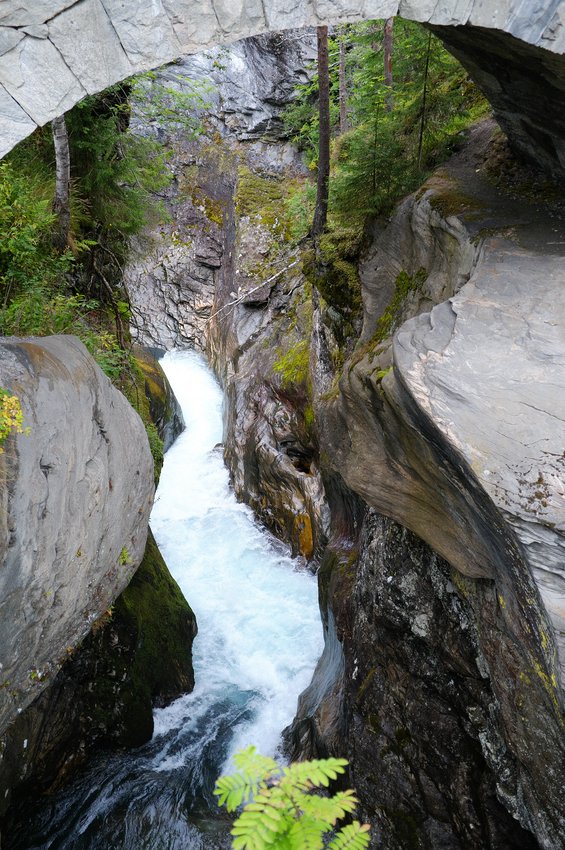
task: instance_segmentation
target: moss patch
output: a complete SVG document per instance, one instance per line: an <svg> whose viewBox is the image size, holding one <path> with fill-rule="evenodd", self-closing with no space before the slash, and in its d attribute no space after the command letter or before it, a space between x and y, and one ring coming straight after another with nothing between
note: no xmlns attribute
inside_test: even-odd
<svg viewBox="0 0 565 850"><path fill-rule="evenodd" d="M238 180L236 196L236 210L239 217L250 216L258 216L262 224L281 233L286 236L287 225L283 201L286 195L283 181L277 178L269 177L264 177L252 171L246 166L241 166L238 170Z"/></svg>
<svg viewBox="0 0 565 850"><path fill-rule="evenodd" d="M302 266L304 275L318 290L328 305L337 309L350 321L361 312L361 287L358 272L358 259L360 248L360 241L358 231L342 229L326 232L320 239L317 254L314 249L304 252Z"/></svg>
<svg viewBox="0 0 565 850"><path fill-rule="evenodd" d="M140 705L166 704L183 692L191 691L194 684L191 654L192 643L196 633L196 621L193 613L169 571L150 531L142 563L129 585L116 602L113 617L115 622L119 621L135 637L134 658L128 674L128 686L124 695L126 711L136 715Z"/></svg>
<svg viewBox="0 0 565 850"><path fill-rule="evenodd" d="M404 270L400 272L396 279L394 293L389 304L377 322L377 326L371 342L371 347L381 342L392 334L398 325L406 298L412 293L419 291L427 279L428 273L424 268L420 268L415 274L410 275Z"/></svg>
<svg viewBox="0 0 565 850"><path fill-rule="evenodd" d="M173 414L164 375L157 361L151 355L136 347L129 373L129 379L121 388L130 403L139 414L145 426L150 448L154 461L155 483L158 483L164 457L163 440L159 432L159 424L166 422Z"/></svg>
<svg viewBox="0 0 565 850"><path fill-rule="evenodd" d="M221 227L224 220L224 212L222 202L209 197L202 189L196 187L192 190L191 197L192 201L195 207L202 209L208 220Z"/></svg>
<svg viewBox="0 0 565 850"><path fill-rule="evenodd" d="M286 350L279 348L277 352L277 357L273 365L273 369L281 378L281 383L284 389L294 385L305 385L308 381L309 371L310 349L308 341L302 338L290 348Z"/></svg>
<svg viewBox="0 0 565 850"><path fill-rule="evenodd" d="M437 188L432 181L432 186L435 190L429 197L430 206L440 214L443 218L447 218L451 216L461 216L468 220L475 218L483 209L484 205L477 199L466 194L456 183L450 182ZM430 188L430 184L427 184L425 188Z"/></svg>

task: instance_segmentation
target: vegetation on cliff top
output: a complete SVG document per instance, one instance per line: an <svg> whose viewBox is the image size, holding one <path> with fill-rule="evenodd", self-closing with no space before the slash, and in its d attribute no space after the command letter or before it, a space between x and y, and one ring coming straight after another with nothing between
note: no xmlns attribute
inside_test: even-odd
<svg viewBox="0 0 565 850"><path fill-rule="evenodd" d="M156 141L136 135L129 130L129 100L131 83L117 85L99 95L86 98L65 115L71 163L70 226L63 246L58 238L59 224L55 209L55 152L49 128L43 128L21 144L0 164L0 333L4 335L42 335L71 333L79 337L110 379L122 390L144 419L157 471L162 463L162 444L143 401L143 380L131 351L129 340L130 307L128 295L122 284L122 270L127 254L129 238L151 221L163 216L158 197L170 180L165 151Z"/></svg>
<svg viewBox="0 0 565 850"><path fill-rule="evenodd" d="M361 228L368 216L388 213L398 198L417 187L432 168L444 159L459 144L462 130L489 111L488 105L459 62L445 49L437 38L419 24L396 18L394 22L394 49L391 75L387 70L383 48L385 21L371 21L339 28L330 40L330 66L331 70L330 111L333 134L329 213L329 225L350 226L355 221ZM298 88L297 97L285 113L285 123L291 137L302 148L311 167L316 169L319 146L319 119L317 107L317 78L314 74L313 81ZM339 101L346 84L347 130L340 118ZM344 61L341 78L338 72L340 48Z"/></svg>
<svg viewBox="0 0 565 850"><path fill-rule="evenodd" d="M3 446L10 434L19 433L24 433L23 420L23 414L19 398L0 388L0 455L4 452Z"/></svg>
<svg viewBox="0 0 565 850"><path fill-rule="evenodd" d="M416 188L436 165L461 144L463 132L471 123L488 112L489 106L460 64L433 34L418 24L397 19L387 21L373 21L335 28L329 41L330 63L330 115L332 142L329 204L326 230L315 239L315 245L302 251L302 269L306 278L319 292L324 324L330 328L338 349L332 350L334 365L338 370L354 346L358 333L362 309L358 264L368 221L373 218L384 220L401 197ZM302 149L310 167L316 171L320 147L318 96L318 76L314 74L312 82L298 87L295 99L285 112L285 124L291 138ZM404 298L421 284L424 269L413 276L401 275L396 282L394 297L378 324L377 335L380 341L391 333L401 313ZM288 203L296 216L292 235L296 240L308 235L314 215L313 184L293 187ZM281 355L281 367L288 365Z"/></svg>

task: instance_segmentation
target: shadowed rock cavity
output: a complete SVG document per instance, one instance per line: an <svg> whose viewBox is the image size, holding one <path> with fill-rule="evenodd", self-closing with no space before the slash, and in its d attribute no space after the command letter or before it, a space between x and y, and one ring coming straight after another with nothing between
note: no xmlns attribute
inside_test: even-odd
<svg viewBox="0 0 565 850"><path fill-rule="evenodd" d="M497 120L507 135L514 149L561 182L565 181L565 56L552 50L552 41L559 37L563 26L556 11L554 29L549 29L540 46L527 44L519 38L519 31L513 35L494 29L468 26L446 27L432 27L434 32L463 65L491 103Z"/></svg>

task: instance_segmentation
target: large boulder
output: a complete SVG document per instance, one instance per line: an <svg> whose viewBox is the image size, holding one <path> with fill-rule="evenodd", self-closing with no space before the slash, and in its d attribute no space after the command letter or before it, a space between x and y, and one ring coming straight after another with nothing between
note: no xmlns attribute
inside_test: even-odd
<svg viewBox="0 0 565 850"><path fill-rule="evenodd" d="M71 653L56 677L30 706L17 717L0 740L0 816L8 819L0 825L4 836L12 835L12 817L18 822L22 809L28 815L30 798L59 787L82 765L100 750L139 746L149 740L153 732L153 706L164 706L194 687L191 647L197 630L195 616L169 572L150 531L143 560L129 585L97 623L75 652Z"/></svg>
<svg viewBox="0 0 565 850"><path fill-rule="evenodd" d="M125 398L114 388L79 341L71 335L45 338L3 339L0 345L0 386L19 396L28 433L9 438L2 456L3 496L0 526L0 731L39 694L67 657L126 586L143 558L153 494L153 463L144 426Z"/></svg>

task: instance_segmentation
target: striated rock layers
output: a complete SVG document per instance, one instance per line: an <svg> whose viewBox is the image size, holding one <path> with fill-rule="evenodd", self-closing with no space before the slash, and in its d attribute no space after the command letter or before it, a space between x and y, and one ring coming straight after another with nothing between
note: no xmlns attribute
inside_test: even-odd
<svg viewBox="0 0 565 850"><path fill-rule="evenodd" d="M225 428L225 454L237 495L248 502L271 530L289 542L294 552L310 559L327 538L329 515L319 471L318 450L312 427L312 410L306 413L308 358L300 364L301 380L289 380L282 357L293 340L300 361L302 335L310 334L311 314L304 301L298 254L290 250L276 216L284 204L286 180L304 172L295 152L276 136L282 129L279 114L293 87L307 77L307 63L312 54L312 33L287 33L252 39L211 56L190 58L164 72L168 84L182 88L184 75L201 79L212 73L219 87L211 95L217 102L213 136L205 134L195 142L187 142L179 132L172 135L174 182L169 205L172 221L161 233L143 235L125 272L134 312L133 333L142 343L158 347L188 346L207 351L228 395ZM143 132L161 132L158 126L138 127ZM275 54L276 64L265 61Z"/></svg>
<svg viewBox="0 0 565 850"><path fill-rule="evenodd" d="M321 529L320 597L326 629L326 649L287 738L293 755L348 754L352 763L352 779L374 828L374 846L388 850L561 848L565 827L563 798L565 743L559 657L562 652L563 435L558 391L563 374L561 303L563 279L560 245L565 244L565 223L560 205L517 198L489 180L492 123L474 129L468 146L414 195L402 202L390 223L378 225L360 266L364 318L360 340L342 370L335 370L336 307L308 290L312 275L306 281L287 258L285 274L254 292L241 286L241 301L224 309L213 327L227 392L226 454L237 486L275 530L293 540L281 517L280 495L298 473L314 476L324 501L313 526ZM238 239L249 257L248 221L239 220ZM279 452L285 444L297 447L292 471Z"/></svg>
<svg viewBox="0 0 565 850"><path fill-rule="evenodd" d="M504 159L493 161L492 123L475 128L466 147L412 196L401 203L390 222L377 222L360 265L364 321L359 337L350 270L339 285L312 269L312 259L291 250L269 220L269 203L276 197L270 177L269 202L254 190L255 213L245 193L249 178L240 168L234 182L235 208L227 204L222 225L223 254L217 279L209 352L227 391L226 452L237 490L275 530L306 556L320 555L320 594L327 637L326 649L288 737L295 755L329 752L350 757L364 812L374 825L374 846L386 850L468 850L561 849L565 833L563 684L560 671L563 655L563 414L561 403L565 334L562 319L564 220L562 203L543 200L541 183L504 187ZM296 532L296 515L307 514L312 532L309 548Z"/></svg>
<svg viewBox="0 0 565 850"><path fill-rule="evenodd" d="M4 502L0 540L0 623L1 671L0 730L41 692L66 656L66 647L72 650L125 588L142 559L146 540L148 518L153 496L153 465L145 430L137 414L96 365L82 344L74 337L3 339L0 349L1 385L19 395L29 433L10 440L3 458Z"/></svg>
<svg viewBox="0 0 565 850"><path fill-rule="evenodd" d="M188 346L205 352L209 342L209 323L219 290L229 292L233 288L234 200L239 166L251 161L254 168L276 175L297 166L296 151L281 140L282 124L280 113L296 86L308 78L308 62L314 57L312 33L291 31L248 39L230 47L183 59L159 72L160 82L183 93L201 85L206 106L199 110L203 133L196 141L191 142L182 128L160 127L157 120L147 124L134 113L131 126L136 132L166 137L172 154L170 161L173 179L165 201L171 221L133 241L124 281L128 289L133 310L132 334L141 345L165 349Z"/></svg>
<svg viewBox="0 0 565 850"><path fill-rule="evenodd" d="M565 224L560 207L515 198L483 179L488 170L482 127L472 135L474 156L464 151L400 208L390 224L378 233L362 265L365 312L364 340L342 370L338 394L329 404L321 397L315 410L331 473L369 506L361 532L357 520L337 542L339 557L322 572L323 594L342 646L344 673L322 692L316 679L302 701L301 716L291 738L296 746L314 739L351 755L353 782L375 827L375 848L561 848L565 831L565 744L562 681L564 573L563 413L560 403L565 335L561 318ZM388 306L378 301L375 280L392 294ZM325 737L326 716L341 721L341 739L332 720ZM449 299L420 314L438 296Z"/></svg>

